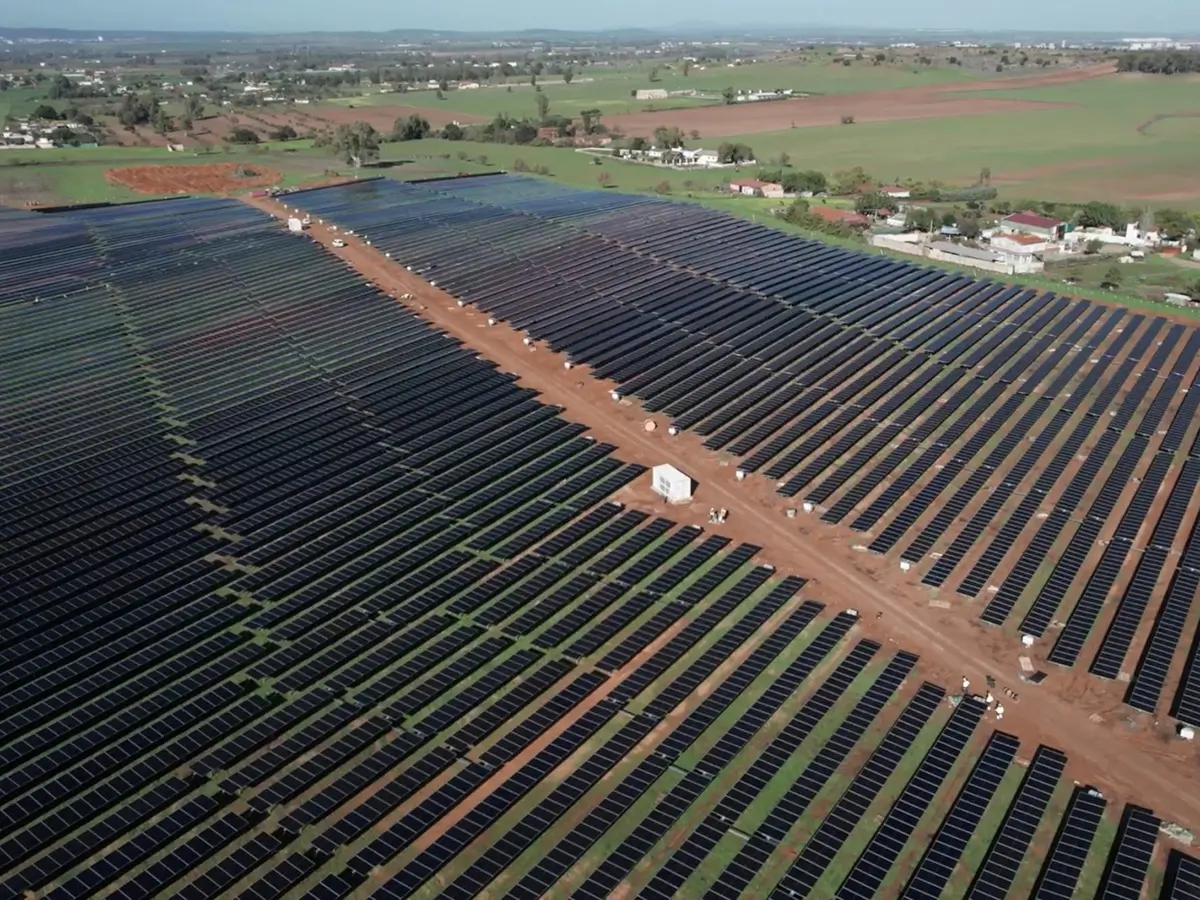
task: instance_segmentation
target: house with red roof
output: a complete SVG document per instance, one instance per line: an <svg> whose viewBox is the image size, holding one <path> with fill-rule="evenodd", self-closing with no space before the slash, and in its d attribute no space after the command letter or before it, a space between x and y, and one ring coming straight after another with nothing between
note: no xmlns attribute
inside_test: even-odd
<svg viewBox="0 0 1200 900"><path fill-rule="evenodd" d="M840 222L855 228L867 228L870 224L870 220L865 216L853 210L822 206L812 206L809 211L828 222Z"/></svg>
<svg viewBox="0 0 1200 900"><path fill-rule="evenodd" d="M1003 218L999 223L999 230L1005 234L1019 233L1033 235L1051 241L1061 239L1066 224L1059 220L1028 212L1018 212Z"/></svg>
<svg viewBox="0 0 1200 900"><path fill-rule="evenodd" d="M766 182L756 179L741 179L730 182L729 189L733 192L752 196L760 194L764 197L777 199L784 197L785 191L781 184Z"/></svg>

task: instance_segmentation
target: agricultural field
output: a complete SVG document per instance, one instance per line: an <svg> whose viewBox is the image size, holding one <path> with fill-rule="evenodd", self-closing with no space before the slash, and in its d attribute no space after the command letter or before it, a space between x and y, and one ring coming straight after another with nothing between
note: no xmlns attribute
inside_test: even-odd
<svg viewBox="0 0 1200 900"><path fill-rule="evenodd" d="M957 68L898 65L876 67L861 62L849 67L822 58L818 61L761 62L691 69L685 77L679 64L649 62L635 67L597 68L582 71L567 85L557 75L538 80L554 114L576 116L582 109L595 108L608 115L722 104L721 92L728 87L738 90L792 89L798 93L835 94L970 81L972 75ZM508 85L490 85L475 89L446 91L440 101L433 90L410 91L404 94L373 93L338 99L338 105L411 105L489 120L498 114L516 117L536 116L535 89L527 80L510 79ZM708 99L673 97L666 100L636 100L632 94L640 89L702 92ZM657 80L649 81L652 69Z"/></svg>
<svg viewBox="0 0 1200 900"><path fill-rule="evenodd" d="M940 115L891 121L871 121L860 113L853 127L833 124L791 129L784 115L776 130L739 131L737 124L706 123L701 132L707 140L717 138L747 142L765 160L787 152L796 166L828 171L859 165L883 179L936 179L949 183L972 183L986 166L1002 198L1084 202L1094 200L1200 209L1194 146L1200 123L1194 116L1197 82L1188 77L1113 75L1065 84L1027 89L954 92L959 102L998 102L1042 104L1045 108L947 116ZM846 113L855 114L854 98L847 98Z"/></svg>
<svg viewBox="0 0 1200 900"><path fill-rule="evenodd" d="M1197 863L1159 829L1163 818L1194 826L1200 812L1185 779L1157 781L1125 727L1112 730L1109 757L1082 728L1085 712L1054 687L1022 684L1010 660L959 657L926 640L918 655L895 604L881 621L855 573L840 578L809 553L782 552L792 530L781 515L752 542L756 518L727 469L722 483L704 471L694 501L668 508L651 497L644 458L677 459L668 435L642 429L645 412L608 400L601 381L574 373L503 325L492 327L379 252L405 239L376 220L373 243L333 249L334 230L291 236L274 219L285 207L262 200L189 199L57 214L0 211L2 404L14 451L3 459L9 526L0 562L0 635L10 667L0 674L0 805L3 896L76 897L604 897L621 888L636 896L985 896L1039 886L1136 897L1143 881L1181 898L1197 886ZM334 209L359 186L288 194L288 203ZM618 194L574 194L569 207L600 217ZM522 236L528 253L546 238L543 208ZM730 529L703 523L712 502L731 506ZM1149 757L1163 773L1195 764L1161 752ZM519 180L479 179L514 201ZM483 204L478 217L513 231ZM536 181L523 200L547 199Z"/></svg>

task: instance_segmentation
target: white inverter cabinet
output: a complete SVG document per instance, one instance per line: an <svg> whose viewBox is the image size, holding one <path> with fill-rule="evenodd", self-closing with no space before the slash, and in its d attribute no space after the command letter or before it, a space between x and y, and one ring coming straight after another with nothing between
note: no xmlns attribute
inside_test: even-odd
<svg viewBox="0 0 1200 900"><path fill-rule="evenodd" d="M670 503L686 503L692 499L692 479L687 475L670 464L661 464L653 467L652 472L652 489Z"/></svg>

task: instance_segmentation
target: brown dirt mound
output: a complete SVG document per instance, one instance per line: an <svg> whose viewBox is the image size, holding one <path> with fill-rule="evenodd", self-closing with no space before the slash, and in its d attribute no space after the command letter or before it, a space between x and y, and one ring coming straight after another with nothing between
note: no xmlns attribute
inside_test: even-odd
<svg viewBox="0 0 1200 900"><path fill-rule="evenodd" d="M282 178L278 171L257 165L237 163L219 163L215 164L196 164L128 167L109 169L104 176L109 183L126 187L138 192L157 195L177 193L226 193L245 189L266 187L276 183Z"/></svg>

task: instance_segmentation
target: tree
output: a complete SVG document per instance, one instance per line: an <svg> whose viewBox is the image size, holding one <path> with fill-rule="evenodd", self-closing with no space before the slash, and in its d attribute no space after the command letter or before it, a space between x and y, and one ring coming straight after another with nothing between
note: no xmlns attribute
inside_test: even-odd
<svg viewBox="0 0 1200 900"><path fill-rule="evenodd" d="M521 144L529 144L537 138L537 128L532 124L526 121L521 121L512 128L512 134L514 143Z"/></svg>
<svg viewBox="0 0 1200 900"><path fill-rule="evenodd" d="M684 60L682 66L682 73L684 77L688 77L690 72L691 66L692 64L690 60Z"/></svg>
<svg viewBox="0 0 1200 900"><path fill-rule="evenodd" d="M123 97L117 116L119 122L130 129L136 125L149 123L151 112L150 104L144 99L132 93L126 93Z"/></svg>
<svg viewBox="0 0 1200 900"><path fill-rule="evenodd" d="M789 172L782 174L781 182L787 192L794 193L807 193L817 194L825 192L828 186L826 177L823 173L813 170Z"/></svg>
<svg viewBox="0 0 1200 900"><path fill-rule="evenodd" d="M669 181L663 180L654 187L655 192L660 195L668 195L671 191L671 186Z"/></svg>
<svg viewBox="0 0 1200 900"><path fill-rule="evenodd" d="M550 105L550 99L543 93L539 92L535 96L536 105L538 114L538 121L544 123L549 113Z"/></svg>
<svg viewBox="0 0 1200 900"><path fill-rule="evenodd" d="M979 184L984 185L990 185L991 183L992 174L989 167L983 167L980 171L978 181Z"/></svg>
<svg viewBox="0 0 1200 900"><path fill-rule="evenodd" d="M600 126L601 111L597 108L581 110L580 115L583 128L583 134L588 135L596 133Z"/></svg>
<svg viewBox="0 0 1200 900"><path fill-rule="evenodd" d="M52 106L45 104L40 104L32 111L31 118L43 120L59 120L61 117L58 111Z"/></svg>
<svg viewBox="0 0 1200 900"><path fill-rule="evenodd" d="M151 113L151 124L154 130L160 134L165 134L173 129L174 124L161 105L155 103Z"/></svg>
<svg viewBox="0 0 1200 900"><path fill-rule="evenodd" d="M562 76L565 84L570 85L574 77L574 72L573 67L569 66L563 71Z"/></svg>
<svg viewBox="0 0 1200 900"><path fill-rule="evenodd" d="M597 182L603 187L608 187L612 182L612 176L607 172L602 172L597 177Z"/></svg>
<svg viewBox="0 0 1200 900"><path fill-rule="evenodd" d="M930 232L938 225L936 213L926 207L912 207L907 211L905 225L906 229Z"/></svg>
<svg viewBox="0 0 1200 900"><path fill-rule="evenodd" d="M654 67L650 69L648 80L652 83L658 83L660 80L657 67Z"/></svg>
<svg viewBox="0 0 1200 900"><path fill-rule="evenodd" d="M1088 255L1095 255L1100 253L1104 247L1103 242L1097 239L1093 239L1086 242L1084 252Z"/></svg>
<svg viewBox="0 0 1200 900"><path fill-rule="evenodd" d="M1123 229L1126 221L1126 214L1120 207L1114 204L1094 201L1087 203L1080 207L1077 218L1077 223L1083 227L1109 227L1115 230Z"/></svg>
<svg viewBox="0 0 1200 900"><path fill-rule="evenodd" d="M58 72L51 80L47 95L51 99L59 99L71 97L74 93L74 84L64 75Z"/></svg>
<svg viewBox="0 0 1200 900"><path fill-rule="evenodd" d="M400 141L421 140L428 136L431 131L430 123L419 115L414 113L406 117L397 118L393 125L391 136L392 141Z"/></svg>
<svg viewBox="0 0 1200 900"><path fill-rule="evenodd" d="M681 147L684 142L683 133L677 126L659 126L654 129L653 135L656 145L665 149L671 149Z"/></svg>
<svg viewBox="0 0 1200 900"><path fill-rule="evenodd" d="M1118 265L1114 264L1106 271L1101 282L1101 287L1114 290L1120 287L1122 281L1123 275Z"/></svg>
<svg viewBox="0 0 1200 900"><path fill-rule="evenodd" d="M696 129L692 129L689 133L690 139L696 141L700 140L701 136L700 132Z"/></svg>
<svg viewBox="0 0 1200 900"><path fill-rule="evenodd" d="M836 195L848 195L859 191L874 184L874 179L860 166L847 170L841 170L834 173L831 185L831 191Z"/></svg>
<svg viewBox="0 0 1200 900"><path fill-rule="evenodd" d="M330 145L334 154L357 169L365 163L378 158L379 152L379 135L369 123L359 121L352 124L340 125L334 132Z"/></svg>
<svg viewBox="0 0 1200 900"><path fill-rule="evenodd" d="M790 162L790 155L786 151L782 151L779 155L778 159L780 166L788 166Z"/></svg>
<svg viewBox="0 0 1200 900"><path fill-rule="evenodd" d="M1160 209L1155 212L1154 220L1156 226L1165 239L1174 241L1183 239L1197 229L1197 220L1190 215L1181 211L1172 209Z"/></svg>
<svg viewBox="0 0 1200 900"><path fill-rule="evenodd" d="M259 136L253 130L243 127L235 127L226 138L227 142L233 144L255 144L259 143Z"/></svg>
<svg viewBox="0 0 1200 900"><path fill-rule="evenodd" d="M978 217L971 215L965 215L958 218L957 225L963 237L970 239L976 239L982 231Z"/></svg>
<svg viewBox="0 0 1200 900"><path fill-rule="evenodd" d="M863 215L876 214L879 210L889 208L891 204L891 199L885 194L879 191L871 191L858 195L855 202L855 210Z"/></svg>
<svg viewBox="0 0 1200 900"><path fill-rule="evenodd" d="M449 84L447 79L443 77L439 80L438 85L438 91L445 92L449 90Z"/></svg>
<svg viewBox="0 0 1200 900"><path fill-rule="evenodd" d="M843 115L841 118L841 124L846 125L851 125L855 124L855 117L852 115Z"/></svg>
<svg viewBox="0 0 1200 900"><path fill-rule="evenodd" d="M733 105L736 101L736 93L733 87L727 87L722 91L722 95L725 105Z"/></svg>
<svg viewBox="0 0 1200 900"><path fill-rule="evenodd" d="M451 141L460 141L464 138L464 133L461 127L456 123L450 121L442 130L442 138Z"/></svg>
<svg viewBox="0 0 1200 900"><path fill-rule="evenodd" d="M185 100L184 117L191 121L201 118L204 111L204 106L200 96L191 93Z"/></svg>
<svg viewBox="0 0 1200 900"><path fill-rule="evenodd" d="M731 143L727 142L719 145L717 150L718 161L724 164L737 164L754 160L753 150L747 145L739 143Z"/></svg>

